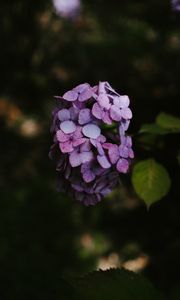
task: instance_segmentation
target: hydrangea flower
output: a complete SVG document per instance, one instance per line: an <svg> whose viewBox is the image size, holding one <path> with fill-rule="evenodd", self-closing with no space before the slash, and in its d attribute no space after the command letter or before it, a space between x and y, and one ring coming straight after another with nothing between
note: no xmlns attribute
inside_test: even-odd
<svg viewBox="0 0 180 300"><path fill-rule="evenodd" d="M180 12L180 0L172 0L171 3L172 3L172 7L174 11Z"/></svg>
<svg viewBox="0 0 180 300"><path fill-rule="evenodd" d="M114 90L108 82L99 82L99 84L93 87L87 83L81 84L71 90L66 92L63 96L56 96L56 106L52 113L53 119L51 129L54 139L54 144L51 146L49 156L56 161L56 169L58 173L58 190L63 190L73 196L79 201L86 205L94 205L107 195L118 185L119 179L119 174L128 172L131 161L134 156L132 148L132 139L126 133L132 117L132 113L129 107L130 102L128 95L121 95Z"/></svg>
<svg viewBox="0 0 180 300"><path fill-rule="evenodd" d="M79 15L81 3L80 4L80 0L53 0L53 3L56 13L61 16L68 19L73 19L77 17Z"/></svg>

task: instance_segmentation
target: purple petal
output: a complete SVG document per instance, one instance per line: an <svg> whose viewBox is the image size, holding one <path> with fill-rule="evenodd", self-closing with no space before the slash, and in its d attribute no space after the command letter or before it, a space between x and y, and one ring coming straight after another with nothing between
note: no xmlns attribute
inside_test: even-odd
<svg viewBox="0 0 180 300"><path fill-rule="evenodd" d="M103 113L102 109L99 105L98 103L95 103L92 108L92 113L95 118L96 116L96 118L101 120L102 118L102 113Z"/></svg>
<svg viewBox="0 0 180 300"><path fill-rule="evenodd" d="M58 112L58 117L60 121L65 121L70 119L70 113L68 109L63 109Z"/></svg>
<svg viewBox="0 0 180 300"><path fill-rule="evenodd" d="M122 108L121 113L122 118L123 118L127 120L132 118L132 113L130 109L128 108Z"/></svg>
<svg viewBox="0 0 180 300"><path fill-rule="evenodd" d="M78 155L80 155L81 163L84 163L89 162L94 158L93 153L94 152L91 151L87 152L83 152Z"/></svg>
<svg viewBox="0 0 180 300"><path fill-rule="evenodd" d="M97 101L102 108L104 108L109 109L111 105L108 97L106 94L100 94L97 99Z"/></svg>
<svg viewBox="0 0 180 300"><path fill-rule="evenodd" d="M105 169L107 169L111 167L111 165L105 155L101 156L102 155L97 155L97 159L100 165Z"/></svg>
<svg viewBox="0 0 180 300"><path fill-rule="evenodd" d="M96 177L94 173L90 170L87 171L83 173L83 177L84 181L88 183L93 181L95 178Z"/></svg>
<svg viewBox="0 0 180 300"><path fill-rule="evenodd" d="M82 109L79 114L79 124L83 125L89 123L91 120L91 113L90 109L86 108L87 109Z"/></svg>
<svg viewBox="0 0 180 300"><path fill-rule="evenodd" d="M88 124L84 126L82 130L83 134L87 137L95 139L101 134L101 130L100 129L97 125L93 124Z"/></svg>
<svg viewBox="0 0 180 300"><path fill-rule="evenodd" d="M121 122L120 126L119 127L119 135L122 136L123 136L125 132L128 128L130 123L130 120L126 120L122 119Z"/></svg>
<svg viewBox="0 0 180 300"><path fill-rule="evenodd" d="M77 120L78 118L79 113L79 109L76 107L71 107L69 108L70 116L71 120Z"/></svg>
<svg viewBox="0 0 180 300"><path fill-rule="evenodd" d="M67 134L72 133L76 130L76 126L74 122L67 120L69 121L65 121L60 124L60 127L63 132Z"/></svg>
<svg viewBox="0 0 180 300"><path fill-rule="evenodd" d="M129 136L127 136L126 139L126 145L128 148L132 147L132 138Z"/></svg>
<svg viewBox="0 0 180 300"><path fill-rule="evenodd" d="M78 93L81 93L87 89L91 87L90 86L88 83L85 83L81 84L75 87L73 90Z"/></svg>
<svg viewBox="0 0 180 300"><path fill-rule="evenodd" d="M83 190L82 186L81 186L77 184L71 184L72 188L79 192L83 192Z"/></svg>
<svg viewBox="0 0 180 300"><path fill-rule="evenodd" d="M91 146L89 141L86 139L86 140L80 147L80 152L87 152L91 150Z"/></svg>
<svg viewBox="0 0 180 300"><path fill-rule="evenodd" d="M116 166L117 170L121 173L127 173L127 172L129 168L129 164L127 160L123 158L121 160L120 158Z"/></svg>
<svg viewBox="0 0 180 300"><path fill-rule="evenodd" d="M111 163L114 164L116 163L119 158L119 147L117 145L113 145L109 148L108 152L109 158Z"/></svg>
<svg viewBox="0 0 180 300"><path fill-rule="evenodd" d="M108 195L113 191L109 188L107 187L105 188L100 191L101 195L106 196Z"/></svg>
<svg viewBox="0 0 180 300"><path fill-rule="evenodd" d="M102 147L101 143L97 142L96 145L99 155L103 156L105 153Z"/></svg>
<svg viewBox="0 0 180 300"><path fill-rule="evenodd" d="M78 98L79 101L82 102L83 102L91 98L93 94L92 90L90 89L92 88L89 88L87 89L80 94Z"/></svg>
<svg viewBox="0 0 180 300"><path fill-rule="evenodd" d="M112 105L110 109L110 117L115 121L120 121L121 119L121 111L117 106L113 105Z"/></svg>
<svg viewBox="0 0 180 300"><path fill-rule="evenodd" d="M59 144L61 152L64 153L69 153L73 151L74 149L71 141L66 141L68 142L61 143Z"/></svg>
<svg viewBox="0 0 180 300"><path fill-rule="evenodd" d="M71 166L74 167L80 166L81 164L81 158L79 153L75 151L71 153L69 157L69 161Z"/></svg>
<svg viewBox="0 0 180 300"><path fill-rule="evenodd" d="M77 100L78 96L78 93L72 90L67 92L63 95L63 98L68 101L73 101Z"/></svg>
<svg viewBox="0 0 180 300"><path fill-rule="evenodd" d="M121 157L126 158L130 157L129 156L129 151L128 147L124 146L125 145L120 145L119 149L119 153Z"/></svg>
<svg viewBox="0 0 180 300"><path fill-rule="evenodd" d="M82 174L85 173L85 172L90 170L91 163L89 162L85 162L87 163L83 163L81 166L81 172Z"/></svg>

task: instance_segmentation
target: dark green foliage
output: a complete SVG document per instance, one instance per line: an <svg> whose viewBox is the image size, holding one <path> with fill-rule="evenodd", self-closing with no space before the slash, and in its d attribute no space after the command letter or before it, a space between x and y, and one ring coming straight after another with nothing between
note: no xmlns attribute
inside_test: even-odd
<svg viewBox="0 0 180 300"><path fill-rule="evenodd" d="M72 284L78 295L78 299L84 299L91 300L89 299L100 300L108 300L112 299L131 300L131 299L138 300L160 300L164 299L156 289L152 285L150 282L141 276L129 271L125 270L112 269L108 271L97 271L89 274L84 277L79 278L72 280Z"/></svg>

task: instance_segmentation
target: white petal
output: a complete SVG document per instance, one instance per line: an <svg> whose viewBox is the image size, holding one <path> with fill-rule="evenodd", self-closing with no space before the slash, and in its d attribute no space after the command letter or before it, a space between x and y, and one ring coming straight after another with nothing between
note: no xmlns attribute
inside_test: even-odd
<svg viewBox="0 0 180 300"><path fill-rule="evenodd" d="M78 155L80 155L81 163L85 163L91 161L93 158L93 152L91 151L87 151L89 152L83 152Z"/></svg>
<svg viewBox="0 0 180 300"><path fill-rule="evenodd" d="M76 126L74 122L67 120L69 121L65 121L60 124L60 128L64 133L68 134L72 133L76 130Z"/></svg>
<svg viewBox="0 0 180 300"><path fill-rule="evenodd" d="M88 124L84 126L82 130L83 134L87 137L95 139L101 134L101 130L100 129L97 125L93 124Z"/></svg>
<svg viewBox="0 0 180 300"><path fill-rule="evenodd" d="M127 95L124 95L120 96L120 100L119 98L120 102L120 107L123 108L127 108L129 106L130 102L129 97Z"/></svg>

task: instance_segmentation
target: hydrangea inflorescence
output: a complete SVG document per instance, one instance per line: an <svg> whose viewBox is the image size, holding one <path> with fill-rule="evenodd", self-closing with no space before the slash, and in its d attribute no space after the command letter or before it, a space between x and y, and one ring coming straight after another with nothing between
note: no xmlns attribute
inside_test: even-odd
<svg viewBox="0 0 180 300"><path fill-rule="evenodd" d="M132 115L129 105L130 101L128 96L119 94L112 88L108 82L100 82L97 86L92 87L87 83L81 84L66 93L62 96L56 96L56 106L53 112L53 120L51 130L54 136L54 143L51 147L49 155L51 159L55 159L57 163L58 179L58 189L61 191L67 191L77 199L86 205L94 205L101 200L104 196L108 195L119 182L119 173L127 173L129 168L130 162L134 156L131 137L126 135L126 130L128 129Z"/></svg>

